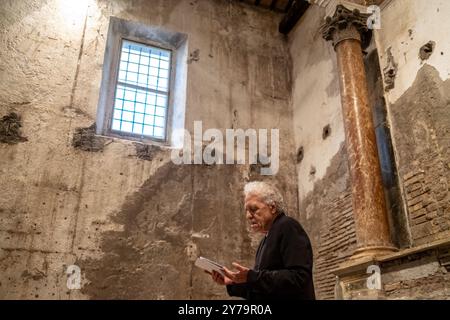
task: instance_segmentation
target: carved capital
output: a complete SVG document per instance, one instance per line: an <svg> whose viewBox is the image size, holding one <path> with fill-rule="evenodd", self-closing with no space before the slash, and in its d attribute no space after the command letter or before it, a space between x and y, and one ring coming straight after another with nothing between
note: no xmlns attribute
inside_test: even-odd
<svg viewBox="0 0 450 320"><path fill-rule="evenodd" d="M358 9L350 10L342 5L338 5L334 14L332 17L328 16L324 25L322 25L321 30L324 39L328 41L332 41L334 48L340 42L344 40L351 39L356 40L361 42L363 47L365 47L370 43L371 35L371 30L368 29L367 22L371 15L362 13Z"/></svg>

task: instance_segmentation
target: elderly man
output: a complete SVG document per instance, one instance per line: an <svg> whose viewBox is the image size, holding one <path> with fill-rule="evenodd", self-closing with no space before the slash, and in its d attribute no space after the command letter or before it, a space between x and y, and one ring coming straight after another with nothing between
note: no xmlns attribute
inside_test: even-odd
<svg viewBox="0 0 450 320"><path fill-rule="evenodd" d="M263 182L250 182L244 187L246 217L250 224L252 231L265 234L257 249L255 266L251 269L234 262L235 271L224 268L225 277L217 272L213 272L212 277L215 282L221 285L226 285L229 295L253 300L258 299L290 299L313 300L315 297L312 274L313 260L312 248L307 234L296 220L287 216L283 207L283 200L281 194L275 187Z"/></svg>

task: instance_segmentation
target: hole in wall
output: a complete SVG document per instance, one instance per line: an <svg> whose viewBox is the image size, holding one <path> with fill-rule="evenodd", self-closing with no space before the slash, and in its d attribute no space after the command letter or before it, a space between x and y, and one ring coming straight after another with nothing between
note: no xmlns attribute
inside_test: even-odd
<svg viewBox="0 0 450 320"><path fill-rule="evenodd" d="M302 146L300 146L297 151L297 163L300 164L304 157L304 147Z"/></svg>
<svg viewBox="0 0 450 320"><path fill-rule="evenodd" d="M27 138L22 136L21 134L22 120L20 115L14 112L12 112L0 118L0 143L12 144L16 144L20 142L24 142L29 140Z"/></svg>
<svg viewBox="0 0 450 320"><path fill-rule="evenodd" d="M432 54L433 54L436 44L434 41L429 41L429 42L421 47L419 52L419 56L422 61L429 59Z"/></svg>
<svg viewBox="0 0 450 320"><path fill-rule="evenodd" d="M327 139L331 134L331 128L329 124L327 124L323 129L322 136L323 140Z"/></svg>
<svg viewBox="0 0 450 320"><path fill-rule="evenodd" d="M387 64L385 68L383 70L384 75L385 91L387 92L391 90L395 87L395 80L398 66L394 59L391 48L387 48Z"/></svg>
<svg viewBox="0 0 450 320"><path fill-rule="evenodd" d="M100 136L96 136L96 125L95 123L90 126L85 128L76 128L72 140L72 146L75 148L80 149L84 151L95 152L103 151L106 144L106 139Z"/></svg>

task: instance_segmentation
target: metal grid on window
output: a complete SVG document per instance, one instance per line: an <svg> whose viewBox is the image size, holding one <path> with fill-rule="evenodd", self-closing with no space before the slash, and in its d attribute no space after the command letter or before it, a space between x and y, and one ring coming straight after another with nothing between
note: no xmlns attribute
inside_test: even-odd
<svg viewBox="0 0 450 320"><path fill-rule="evenodd" d="M123 40L121 53L118 79L116 88L112 123L111 130L141 136L146 136L158 139L165 140L166 136L166 123L169 95L170 62L171 56L171 52L163 49L137 43L126 40Z"/></svg>

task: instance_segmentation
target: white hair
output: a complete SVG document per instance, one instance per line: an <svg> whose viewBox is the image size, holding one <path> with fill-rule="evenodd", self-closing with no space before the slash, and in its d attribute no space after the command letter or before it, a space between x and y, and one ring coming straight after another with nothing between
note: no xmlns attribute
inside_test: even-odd
<svg viewBox="0 0 450 320"><path fill-rule="evenodd" d="M283 198L279 190L274 186L268 183L260 181L255 181L247 183L244 187L244 195L246 196L250 194L258 196L264 203L275 206L277 213L285 212L285 206Z"/></svg>

